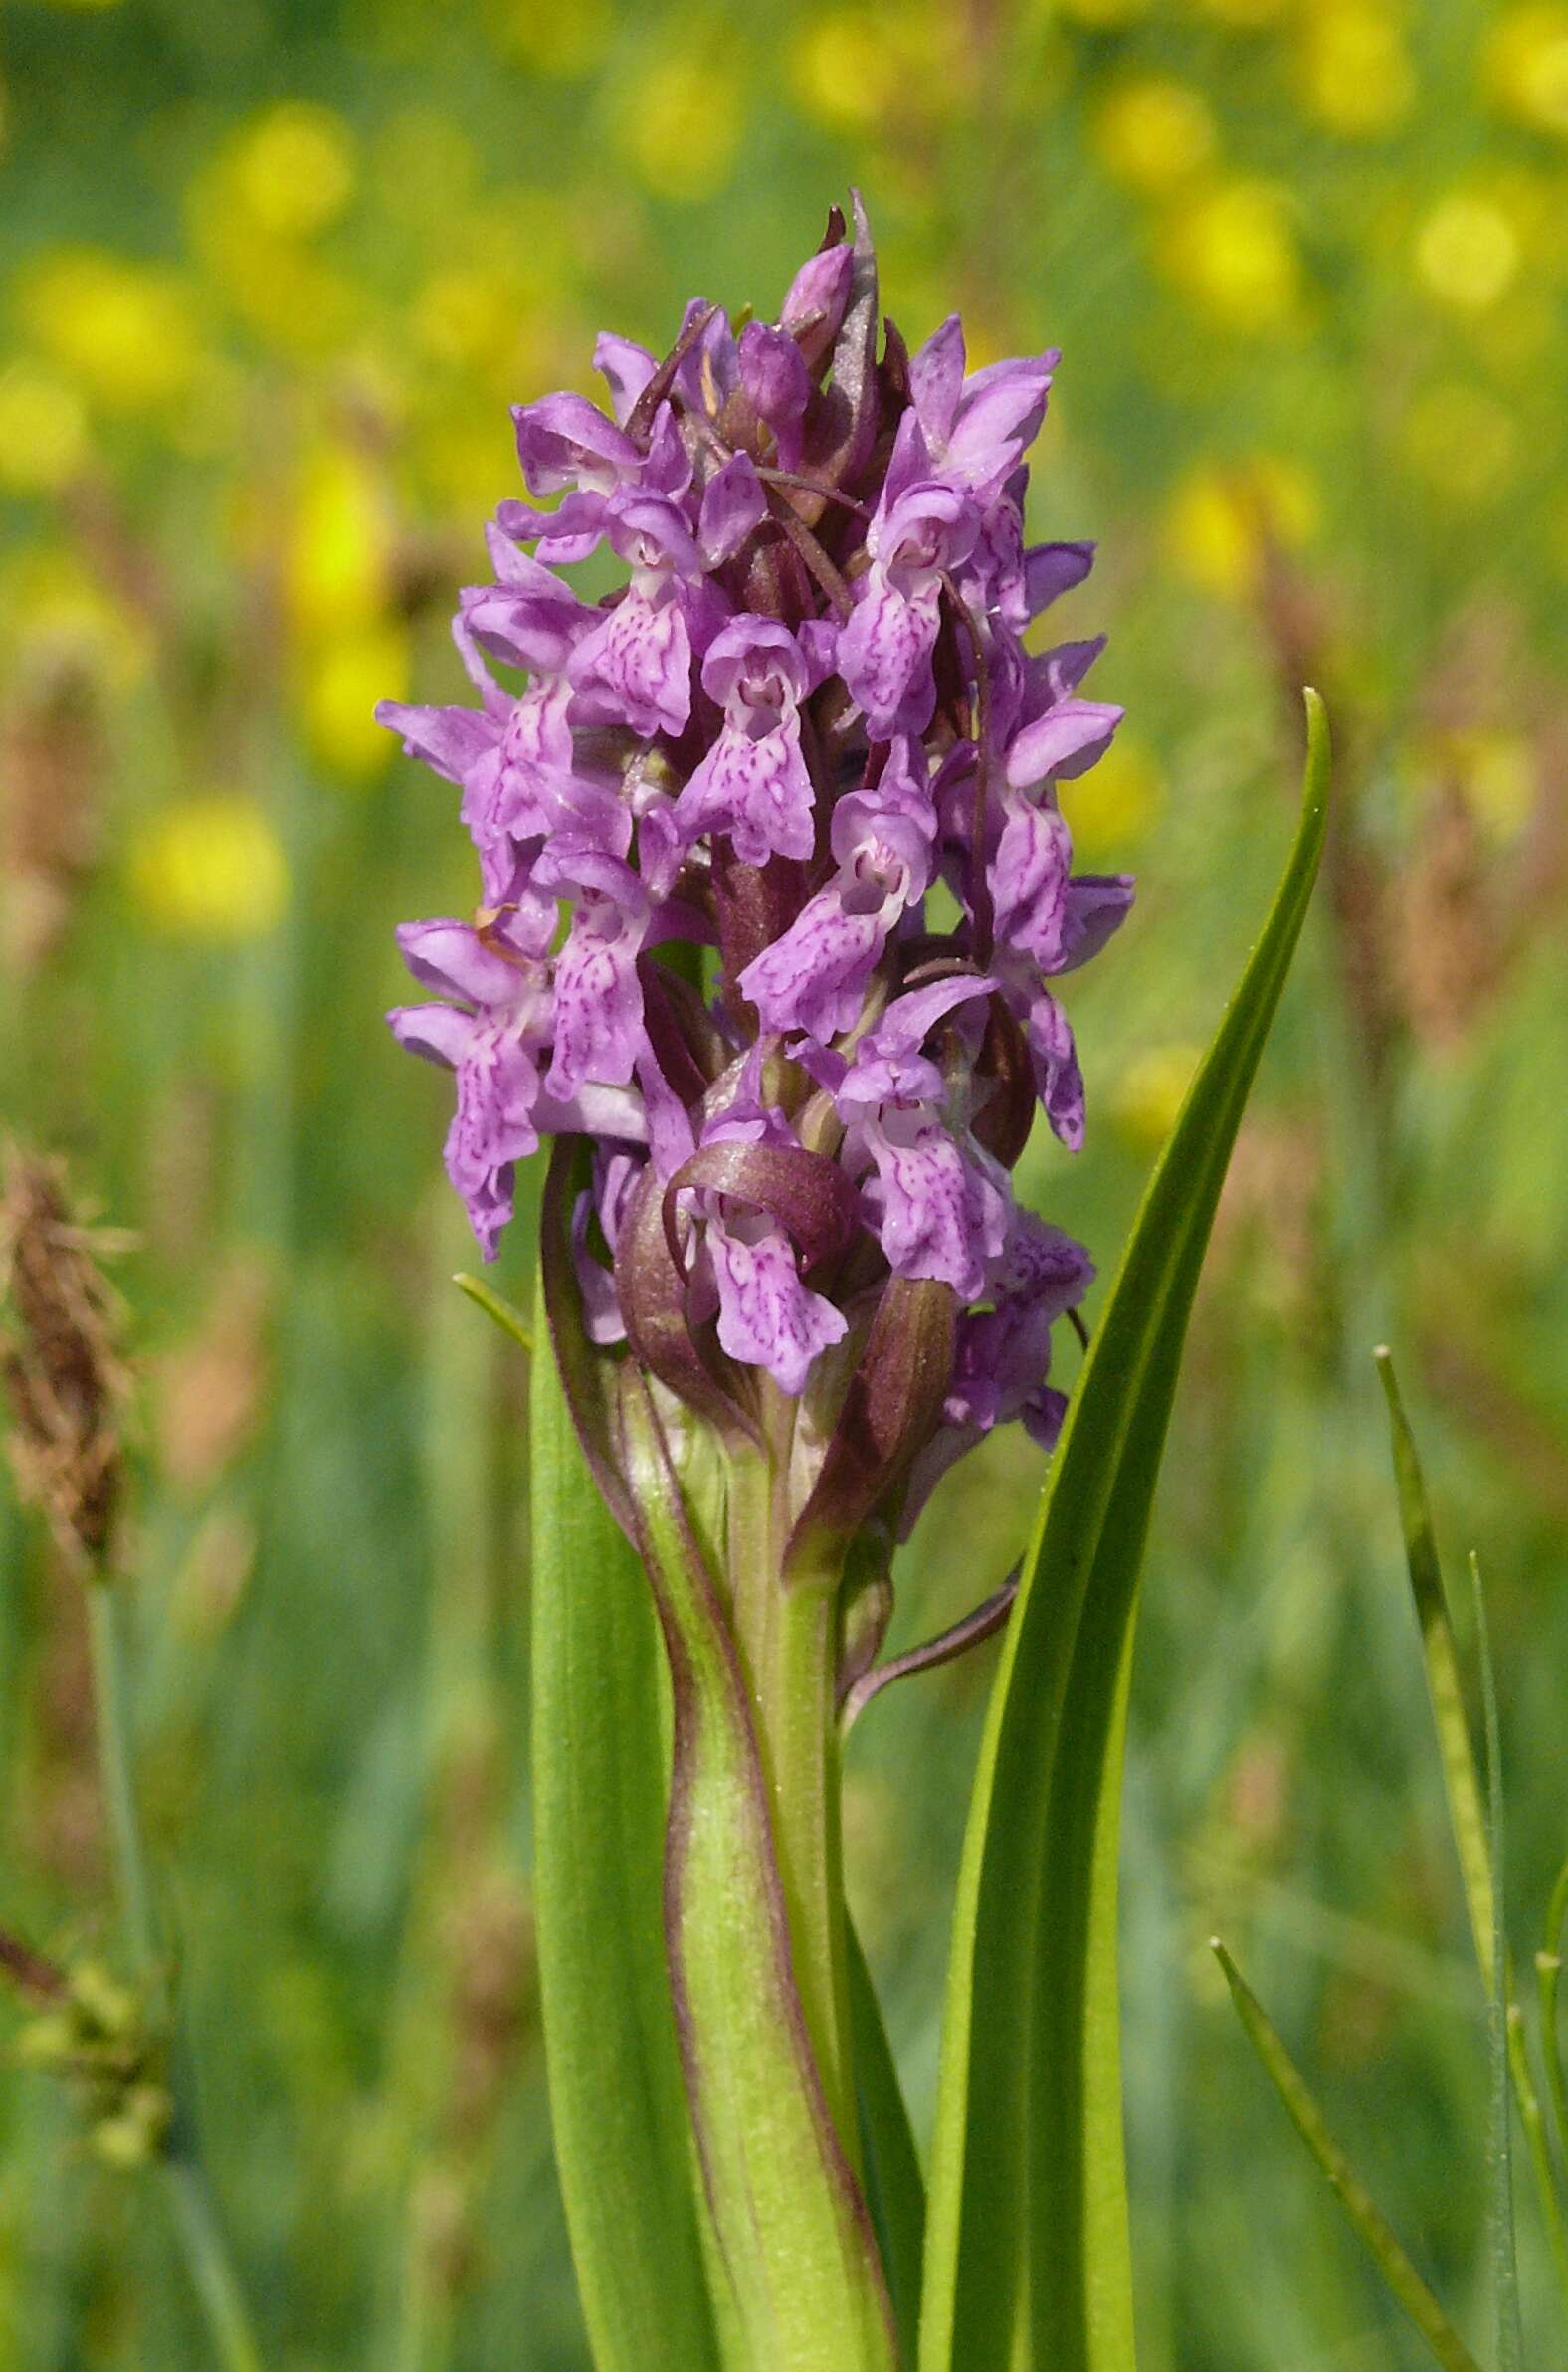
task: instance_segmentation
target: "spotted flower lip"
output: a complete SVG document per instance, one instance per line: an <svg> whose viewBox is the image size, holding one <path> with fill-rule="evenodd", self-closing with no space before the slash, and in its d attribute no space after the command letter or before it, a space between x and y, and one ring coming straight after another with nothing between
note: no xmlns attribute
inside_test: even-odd
<svg viewBox="0 0 1568 2372"><path fill-rule="evenodd" d="M463 591L453 632L478 703L377 710L407 750L455 788L481 869L476 916L408 925L401 950L433 1001L390 1016L398 1041L457 1075L447 1167L489 1258L511 1215L515 1166L548 1138L592 1148L573 1171L566 1259L593 1357L639 1360L706 1423L755 1434L768 1391L810 1409L824 1482L812 1505L866 1508L868 1489L920 1496L951 1458L1003 1421L1048 1440L1061 1412L1049 1375L1051 1329L1087 1288L1088 1255L1018 1203L1013 1174L1034 1100L1064 1145L1082 1142L1084 1088L1060 982L1104 947L1131 906L1126 876L1078 874L1060 788L1091 773L1122 711L1082 691L1099 639L1025 644L1033 623L1089 575L1091 541L1027 541L1028 452L1043 423L1059 358L1051 349L972 370L956 314L908 353L893 333L879 352L876 251L858 200L850 232L837 213L769 320L693 297L668 353L606 331L593 348L605 400L553 393L513 409L522 494L503 497L487 532L491 577ZM596 602L569 573L591 555L618 565L619 585ZM881 1444L861 1480L846 1425ZM897 1382L918 1338L920 1389Z"/></svg>

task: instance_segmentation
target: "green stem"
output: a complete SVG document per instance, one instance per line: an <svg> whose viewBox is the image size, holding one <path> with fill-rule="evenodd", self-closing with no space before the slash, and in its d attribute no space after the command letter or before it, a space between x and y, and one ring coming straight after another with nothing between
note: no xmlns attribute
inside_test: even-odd
<svg viewBox="0 0 1568 2372"><path fill-rule="evenodd" d="M1536 1961L1542 2029L1542 2049L1559 2149L1568 2161L1568 2088L1565 2084L1558 2027L1558 1994L1562 1965L1563 1928L1568 1918L1568 1860L1564 1862L1554 1884L1547 1914L1544 1945Z"/></svg>
<svg viewBox="0 0 1568 2372"><path fill-rule="evenodd" d="M148 1861L131 1776L123 1595L112 1579L104 1575L90 1579L87 1588L98 1762L127 1948L154 2025L166 2025L170 2013ZM196 2148L191 2106L170 2079L175 2096L170 2138L162 2165L174 2222L192 2284L202 2307L222 2372L261 2372L261 2358L250 2329L247 2312Z"/></svg>
<svg viewBox="0 0 1568 2372"><path fill-rule="evenodd" d="M150 1878L130 1775L122 1594L110 1580L94 1580L87 1586L98 1762L126 1939L136 1976L155 2000L162 1995L162 1973Z"/></svg>
<svg viewBox="0 0 1568 2372"><path fill-rule="evenodd" d="M860 2175L860 2140L850 2052L848 1974L842 1858L841 1755L836 1700L840 1566L798 1574L786 1589L779 1576L783 1549L773 1463L760 1458L735 1459L729 1473L727 1540L736 1638L757 1724L798 1989L831 2115L856 2176Z"/></svg>
<svg viewBox="0 0 1568 2372"><path fill-rule="evenodd" d="M262 2372L262 2360L249 2325L248 2313L218 2222L213 2200L200 2164L190 2156L172 2156L165 2162L164 2172L172 2210L191 2279L203 2308L222 2372Z"/></svg>

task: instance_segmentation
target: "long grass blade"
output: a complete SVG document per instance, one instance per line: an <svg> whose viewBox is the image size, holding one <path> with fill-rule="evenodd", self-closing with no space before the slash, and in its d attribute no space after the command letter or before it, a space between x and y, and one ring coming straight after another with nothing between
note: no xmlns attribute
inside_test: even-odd
<svg viewBox="0 0 1568 2372"><path fill-rule="evenodd" d="M1546 1917L1543 1948L1535 1956L1542 2037L1542 2051L1559 2152L1568 2160L1568 2085L1565 2081L1560 2036L1558 2007L1565 1925L1568 1921L1568 1858L1564 1859L1553 1887Z"/></svg>
<svg viewBox="0 0 1568 2372"><path fill-rule="evenodd" d="M1504 1826L1501 1785L1501 1755L1496 1688L1478 1560L1471 1554L1470 1565L1474 1603L1486 1748L1487 1829L1492 1884L1491 1982L1488 2006L1490 2084L1488 2159L1491 2185L1489 2217L1497 2372L1522 2372L1523 2346L1519 2299L1511 2139L1507 1974L1507 1957L1502 1910L1504 1899Z"/></svg>
<svg viewBox="0 0 1568 2372"><path fill-rule="evenodd" d="M1491 1826L1465 1704L1460 1662L1422 1467L1402 1400L1390 1351L1381 1345L1374 1355L1388 1404L1392 1453L1411 1587L1418 1623L1451 1824L1476 1960L1489 2007L1500 2003L1506 2058L1520 2124L1560 2286L1568 2299L1568 2230L1520 2012L1514 1999L1513 1969L1505 1945L1500 1962L1493 1947L1499 1924L1489 1835ZM1546 2037L1548 2078L1554 2070Z"/></svg>
<svg viewBox="0 0 1568 2372"><path fill-rule="evenodd" d="M1274 2026L1241 1975L1226 1947L1217 1939L1210 1940L1245 2031L1297 2129L1346 2214L1373 2259L1389 2290L1419 2332L1444 2372L1479 2372L1478 2363L1456 2331L1377 2205L1330 2132L1314 2098Z"/></svg>
<svg viewBox="0 0 1568 2372"><path fill-rule="evenodd" d="M1053 1466L1002 1650L971 1805L955 1917L931 2167L921 2333L920 2372L965 2372L970 2365L1049 2366L1051 2372L1128 2372L1133 2362L1131 2285L1121 2126L1114 1897L1122 1728L1138 1575L1188 1313L1235 1135L1310 898L1325 831L1329 741L1320 701L1307 693L1308 743L1303 817L1274 906L1148 1189L1095 1335Z"/></svg>

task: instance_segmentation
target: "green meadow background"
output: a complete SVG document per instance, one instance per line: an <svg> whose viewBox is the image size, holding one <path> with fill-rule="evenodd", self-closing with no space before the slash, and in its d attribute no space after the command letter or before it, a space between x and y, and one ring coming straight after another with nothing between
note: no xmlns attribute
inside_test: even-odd
<svg viewBox="0 0 1568 2372"><path fill-rule="evenodd" d="M1037 534L1099 537L1101 563L1062 624L1112 635L1094 687L1130 711L1113 756L1064 795L1083 863L1140 875L1132 923L1071 995L1089 1085L1090 1144L1076 1161L1037 1135L1028 1185L1110 1269L1137 1193L1268 900L1295 798L1301 680L1324 690L1340 746L1338 826L1314 919L1237 1155L1195 1322L1149 1563L1128 1755L1124 1974L1128 2109L1144 2372L1377 2372L1426 2360L1382 2295L1235 2028L1204 1939L1232 1942L1427 2274L1484 2347L1484 2042L1399 1549L1372 1345L1397 1346L1451 1563L1483 1552L1501 1677L1512 1941L1527 1971L1568 1828L1568 492L1560 437L1568 366L1568 7L1556 0L897 0L870 7L527 0L14 0L0 12L0 1114L139 1245L115 1264L138 1369L130 1563L138 1771L194 2035L211 2167L275 2372L578 2372L586 2363L551 2165L530 1935L524 1361L448 1283L474 1256L439 1169L447 1084L394 1050L379 1017L403 993L392 924L473 903L454 801L369 721L376 698L462 696L446 624L495 501L517 491L506 404L588 378L597 325L666 345L690 292L770 311L852 180L873 209L888 309L913 341L959 304L977 356L1064 349L1031 500ZM155 2188L100 2163L70 2096L15 2061L24 2005L0 2002L0 2372L197 2372L208 2361ZM0 1482L0 1924L63 1957L115 1958L79 1591ZM850 1877L918 2121L930 2115L946 1912L989 1665L985 1653L879 1700L849 1755ZM953 1477L902 1562L894 1644L907 1644L994 1586L1021 1542L1040 1466L1007 1439ZM1549 2361L1544 2250L1521 2199L1526 2314ZM525 1301L531 1246L519 1221L495 1281Z"/></svg>

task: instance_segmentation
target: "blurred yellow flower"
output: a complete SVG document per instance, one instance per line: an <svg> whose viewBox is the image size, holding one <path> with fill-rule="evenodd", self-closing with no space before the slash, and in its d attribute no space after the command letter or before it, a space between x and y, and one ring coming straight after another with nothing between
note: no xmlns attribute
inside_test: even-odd
<svg viewBox="0 0 1568 2372"><path fill-rule="evenodd" d="M1202 465L1187 473L1173 491L1165 509L1164 541L1173 569L1203 591L1238 600L1257 591L1271 543L1291 550L1311 540L1318 522L1318 499L1312 481L1296 463L1277 456L1259 455L1229 467Z"/></svg>
<svg viewBox="0 0 1568 2372"><path fill-rule="evenodd" d="M1436 773L1456 786L1474 819L1493 843L1503 846L1517 839L1535 811L1538 788L1538 767L1535 751L1526 735L1499 731L1455 731L1438 735L1422 755L1424 773Z"/></svg>
<svg viewBox="0 0 1568 2372"><path fill-rule="evenodd" d="M92 247L64 247L44 251L20 275L17 301L21 322L52 360L106 411L132 413L156 409L182 394L201 353L189 291L175 272Z"/></svg>
<svg viewBox="0 0 1568 2372"><path fill-rule="evenodd" d="M640 181L657 196L684 202L705 199L723 188L731 176L745 127L746 94L732 66L706 53L659 58L627 84L613 106L612 126L619 149Z"/></svg>
<svg viewBox="0 0 1568 2372"><path fill-rule="evenodd" d="M1463 509L1479 506L1502 493L1514 474L1519 436L1514 419L1503 403L1485 390L1459 382L1443 382L1424 391L1407 407L1398 432L1399 449L1408 468L1436 494Z"/></svg>
<svg viewBox="0 0 1568 2372"><path fill-rule="evenodd" d="M288 101L269 108L238 136L231 159L231 184L235 197L265 232L284 238L310 238L324 230L343 213L352 195L355 181L355 150L349 127L333 111L310 102Z"/></svg>
<svg viewBox="0 0 1568 2372"><path fill-rule="evenodd" d="M285 546L285 596L292 627L303 643L380 618L388 601L395 525L380 473L366 454L345 442L321 444L303 462Z"/></svg>
<svg viewBox="0 0 1568 2372"><path fill-rule="evenodd" d="M1490 35L1485 60L1489 83L1499 103L1519 120L1542 131L1568 139L1568 9L1552 0L1537 5L1532 2L1505 12Z"/></svg>
<svg viewBox="0 0 1568 2372"><path fill-rule="evenodd" d="M1417 270L1425 287L1445 303L1466 311L1481 311L1497 301L1514 282L1520 265L1520 240L1507 214L1495 201L1482 196L1455 193L1436 206L1419 228L1415 250Z"/></svg>
<svg viewBox="0 0 1568 2372"><path fill-rule="evenodd" d="M490 12L495 40L527 70L543 75L570 78L587 74L602 62L614 31L614 17L607 0L573 0L570 6L557 5L555 0L496 0Z"/></svg>
<svg viewBox="0 0 1568 2372"><path fill-rule="evenodd" d="M1162 810L1166 793L1165 778L1155 756L1146 744L1121 732L1091 771L1064 791L1076 855L1093 865L1127 851L1141 839Z"/></svg>
<svg viewBox="0 0 1568 2372"><path fill-rule="evenodd" d="M0 372L0 483L20 494L56 493L81 471L90 449L85 409L75 388L43 366L22 357Z"/></svg>
<svg viewBox="0 0 1568 2372"><path fill-rule="evenodd" d="M1101 101L1092 120L1091 137L1099 159L1111 176L1144 193L1160 194L1179 184L1212 159L1217 146L1216 125L1207 101L1193 86L1162 77L1147 77L1118 84Z"/></svg>
<svg viewBox="0 0 1568 2372"><path fill-rule="evenodd" d="M490 268L458 266L435 273L415 294L409 324L417 343L436 360L453 366L477 369L492 364L515 343L518 311L516 295L502 274Z"/></svg>
<svg viewBox="0 0 1568 2372"><path fill-rule="evenodd" d="M1302 18L1298 36L1297 83L1304 111L1332 131L1344 137L1375 137L1391 129L1407 115L1416 98L1415 76L1400 24L1384 0L1329 0L1327 5L1311 7Z"/></svg>
<svg viewBox="0 0 1568 2372"><path fill-rule="evenodd" d="M305 245L269 229L235 198L230 159L221 159L193 177L183 196L190 246L237 318L265 344L294 360L314 360L340 350L364 316L367 296Z"/></svg>
<svg viewBox="0 0 1568 2372"><path fill-rule="evenodd" d="M1243 332L1265 332L1285 327L1298 313L1302 295L1299 259L1283 193L1270 182L1236 179L1218 182L1177 206L1162 225L1158 252L1165 271L1200 311L1225 328Z"/></svg>
<svg viewBox="0 0 1568 2372"><path fill-rule="evenodd" d="M409 633L401 621L385 619L330 639L307 657L300 708L309 746L323 766L349 780L361 780L381 770L396 752L396 739L374 721L374 709L378 700L407 698L412 667Z"/></svg>
<svg viewBox="0 0 1568 2372"><path fill-rule="evenodd" d="M153 927L175 936L231 942L265 935L276 927L287 905L289 883L284 851L270 820L256 800L241 793L217 792L176 801L145 819L129 844L126 879L133 904Z"/></svg>
<svg viewBox="0 0 1568 2372"><path fill-rule="evenodd" d="M792 52L791 74L799 103L810 118L847 129L866 128L877 121L892 99L895 83L890 51L865 10L837 9L818 17L803 30Z"/></svg>
<svg viewBox="0 0 1568 2372"><path fill-rule="evenodd" d="M1171 1041L1148 1050L1129 1065L1118 1080L1112 1093L1111 1116L1118 1133L1135 1150L1146 1153L1157 1151L1171 1133L1203 1050L1190 1041Z"/></svg>

